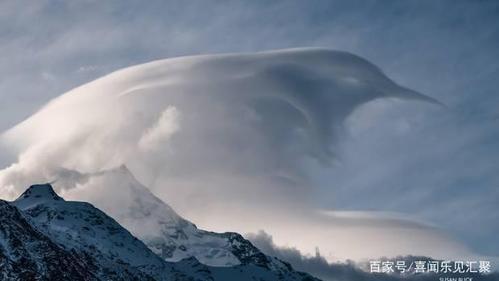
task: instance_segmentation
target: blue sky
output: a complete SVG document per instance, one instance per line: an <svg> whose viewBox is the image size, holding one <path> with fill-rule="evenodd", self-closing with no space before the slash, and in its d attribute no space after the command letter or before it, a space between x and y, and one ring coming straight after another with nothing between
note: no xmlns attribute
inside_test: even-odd
<svg viewBox="0 0 499 281"><path fill-rule="evenodd" d="M317 186L312 192L314 203L320 208L401 212L436 224L482 254L495 256L499 251L499 242L497 238L499 213L499 97L497 90L499 83L499 3L491 1L277 1L270 3L266 1L148 1L146 5L138 1L82 1L78 2L44 1L26 3L22 1L3 1L0 6L0 129L5 130L27 117L51 99L72 88L120 68L157 59L181 55L252 51L306 46L323 47L347 51L363 57L378 65L389 77L403 85L437 99L445 105L444 109L403 102L398 106L381 102L362 108L348 121L344 137L339 140L339 160L328 167L309 166ZM0 151L0 162L4 167L16 157L7 151Z"/></svg>

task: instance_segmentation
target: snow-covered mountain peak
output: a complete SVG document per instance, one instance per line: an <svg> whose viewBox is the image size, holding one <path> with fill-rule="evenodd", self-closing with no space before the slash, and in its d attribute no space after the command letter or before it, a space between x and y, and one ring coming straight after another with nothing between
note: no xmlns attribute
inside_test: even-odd
<svg viewBox="0 0 499 281"><path fill-rule="evenodd" d="M67 251L35 228L19 209L6 201L0 200L0 280L24 280L55 281L73 280L76 281L98 281L89 268L90 264L79 256L72 252Z"/></svg>
<svg viewBox="0 0 499 281"><path fill-rule="evenodd" d="M142 240L153 252L168 262L174 262L193 257L205 265L220 267L230 267L238 265L254 265L266 268L283 268L283 264L265 255L247 240L239 234L230 232L218 233L198 229L195 224L181 217L167 204L153 194L149 189L139 182L124 165L118 168L87 175L88 181L72 194L71 198L88 201L104 211L115 219L135 236ZM92 194L99 194L99 196L92 196Z"/></svg>
<svg viewBox="0 0 499 281"><path fill-rule="evenodd" d="M105 276L109 270L119 275L128 275L130 279L125 278L122 280L168 280L163 273L169 270L168 266L145 245L110 217L103 212L87 202L69 201L64 200L56 194L50 185L33 185L15 201L11 204L22 212L39 231L66 250L75 252L90 259L94 264L98 264L100 275ZM134 279L130 276L139 276L142 278Z"/></svg>
<svg viewBox="0 0 499 281"><path fill-rule="evenodd" d="M57 195L53 188L51 184L47 183L45 184L36 184L31 186L16 199L15 202L16 206L23 208L29 207L29 206L52 201L64 201L64 199Z"/></svg>

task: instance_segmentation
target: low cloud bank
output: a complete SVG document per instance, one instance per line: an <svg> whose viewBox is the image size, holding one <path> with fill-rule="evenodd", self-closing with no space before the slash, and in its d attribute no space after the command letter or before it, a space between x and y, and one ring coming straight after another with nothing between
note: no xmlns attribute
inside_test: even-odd
<svg viewBox="0 0 499 281"><path fill-rule="evenodd" d="M320 253L317 248L315 256L303 255L298 249L290 247L280 247L275 244L271 235L262 230L257 233L247 234L246 237L256 246L268 255L274 256L290 263L295 269L307 272L326 281L400 281L404 280L411 281L430 281L441 280L438 278L449 278L453 277L457 278L470 277L474 280L495 281L499 280L499 273L495 273L487 275L473 274L428 274L406 275L370 273L360 268L368 268L359 262L349 261L342 263L329 263ZM424 257L414 257L408 256L406 257L398 257L397 260L411 261L418 260L431 260L430 258Z"/></svg>

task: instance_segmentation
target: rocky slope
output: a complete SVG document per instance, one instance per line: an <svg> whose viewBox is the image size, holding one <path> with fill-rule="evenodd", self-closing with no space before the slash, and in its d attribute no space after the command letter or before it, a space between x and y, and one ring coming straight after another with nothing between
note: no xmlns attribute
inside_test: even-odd
<svg viewBox="0 0 499 281"><path fill-rule="evenodd" d="M51 281L68 280L83 281L98 280L92 272L90 268L94 266L91 262L71 251L69 251L61 247L31 225L30 223L18 209L7 202L0 200L0 280L44 280Z"/></svg>
<svg viewBox="0 0 499 281"><path fill-rule="evenodd" d="M96 274L104 279L110 276L117 280L168 280L160 277L168 270L165 264L141 242L110 217L88 203L66 201L57 195L49 184L31 186L16 200L12 204L17 207L30 218L36 228L63 248L75 252L91 261L96 267L92 269Z"/></svg>

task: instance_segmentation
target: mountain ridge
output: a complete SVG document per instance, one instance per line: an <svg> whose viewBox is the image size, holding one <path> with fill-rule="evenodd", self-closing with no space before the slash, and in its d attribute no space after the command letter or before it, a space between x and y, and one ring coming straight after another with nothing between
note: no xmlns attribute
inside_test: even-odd
<svg viewBox="0 0 499 281"><path fill-rule="evenodd" d="M208 235L221 235L240 247L238 255L242 262L236 265L217 267L207 265L200 262L193 255L172 263L157 255L154 251L107 214L87 202L68 201L58 195L49 184L40 184L31 186L13 202L0 201L0 272L5 280L56 280L98 281L118 280L122 281L135 280L165 281L198 280L226 281L231 280L318 280L305 273L297 272L287 263L265 255L240 235L236 233L225 233L221 234L204 232Z"/></svg>

